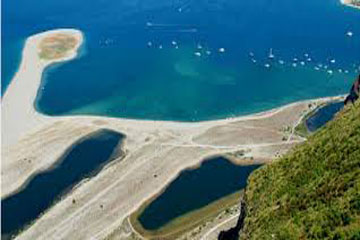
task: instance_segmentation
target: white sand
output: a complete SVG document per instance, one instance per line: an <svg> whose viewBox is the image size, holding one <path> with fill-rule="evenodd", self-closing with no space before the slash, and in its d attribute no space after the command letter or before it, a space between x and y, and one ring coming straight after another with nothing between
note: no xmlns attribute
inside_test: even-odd
<svg viewBox="0 0 360 240"><path fill-rule="evenodd" d="M83 38L82 34L80 31L72 29L60 29L58 30L50 31L32 36L27 39L25 45L22 55L22 60L18 71L8 87L2 99L2 143L4 147L11 145L17 142L23 134L30 130L32 130L47 122L52 121L50 117L47 117L36 112L34 108L34 105L38 89L40 85L44 69L51 64L58 62L70 60L76 56L78 47L82 44ZM39 44L44 37L58 33L65 33L75 36L78 40L78 45L75 50L71 52L64 58L56 60L44 60L39 57Z"/></svg>
<svg viewBox="0 0 360 240"><path fill-rule="evenodd" d="M145 121L114 118L82 116L58 117L50 117L37 113L33 106L45 67L56 61L45 61L38 57L38 43L45 37L59 32L75 35L79 40L79 46L83 39L80 31L68 29L63 29L35 35L27 39L23 53L23 58L19 69L4 95L2 105L2 171L1 176L2 198L17 190L32 174L50 167L69 146L80 138L100 128L107 128L126 133L126 139L124 145L127 155L125 159L114 162L96 176L78 185L75 189L49 210L28 229L19 235L17 239L103 239L119 227L124 219L147 199L162 189L185 168L198 164L207 156L240 150L247 150L246 156L252 157L258 161L271 161L276 154L285 152L295 144L304 140L294 134L289 141L282 141L284 135L283 128L293 126L308 110L308 103L320 103L333 99L327 98L311 101L303 101L262 113L230 119L192 123L157 121ZM77 48L66 57L57 61L64 61L75 57ZM76 204L72 204L72 199L76 199ZM102 204L103 208L98 207Z"/></svg>

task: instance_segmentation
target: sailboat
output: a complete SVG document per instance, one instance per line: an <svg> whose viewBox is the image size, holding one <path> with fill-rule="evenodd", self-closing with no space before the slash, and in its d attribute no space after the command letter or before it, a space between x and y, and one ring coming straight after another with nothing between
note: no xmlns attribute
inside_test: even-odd
<svg viewBox="0 0 360 240"><path fill-rule="evenodd" d="M268 58L269 57L271 59L275 58L274 53L273 55L273 50L271 47L269 54Z"/></svg>

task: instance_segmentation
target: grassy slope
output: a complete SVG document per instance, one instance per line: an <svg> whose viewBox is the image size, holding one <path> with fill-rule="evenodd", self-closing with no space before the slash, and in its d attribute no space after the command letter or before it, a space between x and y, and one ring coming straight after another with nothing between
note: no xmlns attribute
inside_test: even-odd
<svg viewBox="0 0 360 240"><path fill-rule="evenodd" d="M309 138L307 142L296 148L281 159L254 172L249 179L246 192L247 210L244 232L240 239L360 239L360 100L356 105L348 107L325 127Z"/></svg>

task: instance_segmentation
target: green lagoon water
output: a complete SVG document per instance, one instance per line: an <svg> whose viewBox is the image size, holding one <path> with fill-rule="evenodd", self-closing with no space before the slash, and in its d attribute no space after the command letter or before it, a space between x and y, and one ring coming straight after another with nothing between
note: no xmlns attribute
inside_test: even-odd
<svg viewBox="0 0 360 240"><path fill-rule="evenodd" d="M4 93L19 64L23 42L30 35L45 30L63 27L77 28L84 32L86 40L77 59L50 67L45 72L35 105L38 111L51 115L76 115L81 114L142 119L193 121L221 118L261 111L299 100L346 93L359 70L360 60L360 11L343 6L336 0L309 0L297 1L281 0L277 1L269 0L241 1L232 0L200 1L178 0L165 1L145 0L102 1L96 0L89 4L84 0L74 2L69 0L60 1L50 0L35 7L29 2L15 0L4 2L3 11L2 93ZM269 58L270 48L275 58Z"/></svg>

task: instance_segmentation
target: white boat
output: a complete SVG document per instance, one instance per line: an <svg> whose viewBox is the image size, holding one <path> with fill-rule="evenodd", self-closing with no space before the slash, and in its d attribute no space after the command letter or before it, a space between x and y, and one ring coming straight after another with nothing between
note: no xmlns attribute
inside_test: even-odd
<svg viewBox="0 0 360 240"><path fill-rule="evenodd" d="M219 52L222 53L226 52L225 51L225 48L219 48Z"/></svg>
<svg viewBox="0 0 360 240"><path fill-rule="evenodd" d="M200 57L201 57L201 53L199 52L195 52L194 55Z"/></svg>
<svg viewBox="0 0 360 240"><path fill-rule="evenodd" d="M275 58L275 55L273 54L273 50L271 47L269 54L268 58L269 57L271 59Z"/></svg>

